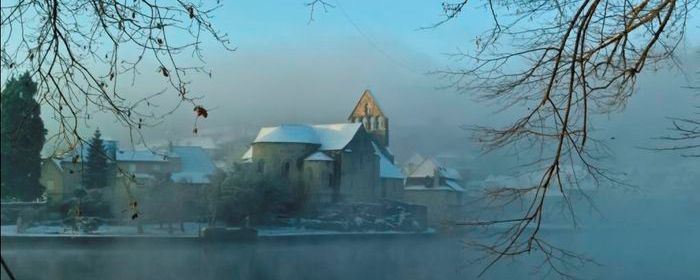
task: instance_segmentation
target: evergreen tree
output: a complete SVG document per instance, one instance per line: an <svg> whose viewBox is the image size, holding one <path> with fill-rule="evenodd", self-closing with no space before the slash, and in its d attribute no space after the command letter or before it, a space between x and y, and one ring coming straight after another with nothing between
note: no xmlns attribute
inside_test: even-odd
<svg viewBox="0 0 700 280"><path fill-rule="evenodd" d="M99 129L97 129L89 143L87 151L87 157L85 163L85 169L83 173L83 186L87 189L101 189L107 186L110 178L109 158L108 159L110 153L105 146Z"/></svg>
<svg viewBox="0 0 700 280"><path fill-rule="evenodd" d="M1 194L3 198L13 198L25 201L30 201L40 197L44 193L44 188L39 182L41 171L41 153L45 140L46 131L40 115L40 106L35 99L37 85L27 71L17 79L13 78L9 80L1 94L0 105L0 113L1 117L0 124L0 157L1 165L0 178Z"/></svg>

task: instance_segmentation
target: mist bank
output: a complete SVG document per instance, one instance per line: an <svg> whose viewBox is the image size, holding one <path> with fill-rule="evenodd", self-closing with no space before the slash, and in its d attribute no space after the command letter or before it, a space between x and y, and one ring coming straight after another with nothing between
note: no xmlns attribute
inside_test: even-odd
<svg viewBox="0 0 700 280"><path fill-rule="evenodd" d="M409 279L474 279L486 263L473 261L481 255L472 248L463 246L463 242L474 236L467 230L455 234L432 237L365 239L310 239L291 241L261 241L254 243L229 243L195 244L191 242L119 242L111 244L76 246L64 244L26 247L3 245L2 254L19 279L41 279L48 275L53 279L139 279L152 278L175 279ZM695 262L700 256L697 249L700 245L695 237L700 233L698 222L689 218L698 211L699 200L691 201L687 198L651 197L644 199L624 192L607 193L606 202L598 207L607 218L600 218L593 214L579 213L583 227L562 231L543 231L542 238L595 261L600 264L574 265L565 271L582 279L691 279L696 276ZM536 252L513 259L507 258L498 263L483 276L487 279L560 279L558 275L535 270L543 259Z"/></svg>

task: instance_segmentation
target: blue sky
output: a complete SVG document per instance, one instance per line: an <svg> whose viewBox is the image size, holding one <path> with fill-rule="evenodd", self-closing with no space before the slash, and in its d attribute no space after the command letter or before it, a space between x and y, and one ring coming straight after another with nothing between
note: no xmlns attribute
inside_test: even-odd
<svg viewBox="0 0 700 280"><path fill-rule="evenodd" d="M493 24L491 17L479 1L471 1L461 16L435 29L419 30L442 19L441 1L378 1L360 0L350 1L332 0L326 1L336 7L325 12L319 6L314 14L314 22L309 22L310 9L305 5L305 0L285 0L281 1L225 1L215 20L223 30L228 31L235 45L243 51L253 48L272 47L284 44L298 45L312 50L334 41L356 41L376 49L378 53L386 52L390 54L393 48L398 45L441 62L445 59L444 53L453 51L457 48L468 49L474 45L474 39L486 28ZM689 19L687 41L690 46L700 46L700 13L696 13ZM395 58L390 55L386 60L404 63L399 56Z"/></svg>
<svg viewBox="0 0 700 280"><path fill-rule="evenodd" d="M328 1L335 6L326 12L318 6L314 14L314 21L309 22L310 10L302 0L286 0L282 1L226 1L215 20L223 30L228 31L234 44L242 52L253 49L267 48L276 49L281 45L291 45L310 50L314 50L327 47L335 42L346 42L353 41L371 48L384 57L390 63L396 63L398 68L404 68L404 65L413 70L423 72L418 65L412 65L401 57L391 53L398 47L409 49L418 54L438 60L445 59L443 53L453 51L458 47L470 47L478 33L491 23L490 17L485 16L481 8L472 9L456 20L434 29L420 30L420 28L430 25L442 19L440 1L392 1L379 3L375 1Z"/></svg>

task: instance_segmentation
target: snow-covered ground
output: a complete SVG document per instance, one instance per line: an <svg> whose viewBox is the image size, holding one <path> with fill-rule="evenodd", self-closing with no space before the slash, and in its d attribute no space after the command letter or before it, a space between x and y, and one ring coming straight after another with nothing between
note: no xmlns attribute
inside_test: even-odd
<svg viewBox="0 0 700 280"><path fill-rule="evenodd" d="M167 236L177 236L182 237L187 236L194 237L199 236L199 233L207 224L193 223L184 223L184 232L181 231L178 223L172 225L172 233L169 233L167 223L161 229L158 224L151 224L143 225L144 234L139 234L136 226L130 225L102 225L95 231L91 233L84 233L76 232L62 225L44 225L32 226L26 229L22 233L18 233L16 225L3 225L1 228L1 235L4 236L128 236L132 235Z"/></svg>
<svg viewBox="0 0 700 280"><path fill-rule="evenodd" d="M82 233L74 232L60 225L42 225L29 227L22 233L18 233L16 225L2 225L1 230L1 236L154 236L193 237L198 237L200 232L206 227L206 224L192 223L184 223L185 232L181 232L179 228L179 224L173 224L173 232L169 234L167 224L161 228L156 224L148 224L143 226L144 234L138 234L136 226L127 225L102 225L94 233ZM387 234L391 235L398 234L416 234L416 232L394 231L340 231L309 229L298 227L257 227L258 236L272 237L277 236L319 235L376 235ZM428 229L418 233L433 233L434 229Z"/></svg>

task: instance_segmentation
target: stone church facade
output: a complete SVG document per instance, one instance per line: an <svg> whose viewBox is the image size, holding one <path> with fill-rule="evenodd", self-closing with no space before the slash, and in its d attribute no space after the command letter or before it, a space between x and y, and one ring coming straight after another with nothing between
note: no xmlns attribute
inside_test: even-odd
<svg viewBox="0 0 700 280"><path fill-rule="evenodd" d="M394 158L388 149L389 139L388 119L384 114L370 91L366 89L345 123L328 124L324 125L290 124L262 128L242 159L247 163L249 172L261 177L302 186L307 190L312 201L323 202L356 201L373 201L379 199L400 200L403 189L404 176L394 162Z"/></svg>

